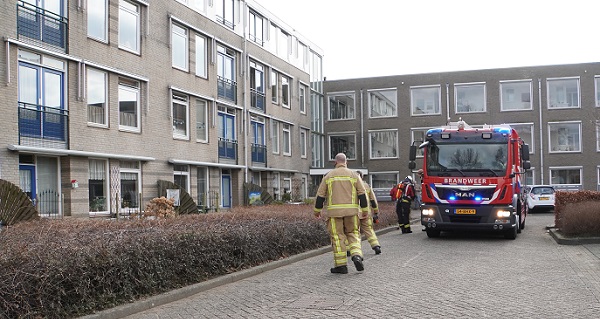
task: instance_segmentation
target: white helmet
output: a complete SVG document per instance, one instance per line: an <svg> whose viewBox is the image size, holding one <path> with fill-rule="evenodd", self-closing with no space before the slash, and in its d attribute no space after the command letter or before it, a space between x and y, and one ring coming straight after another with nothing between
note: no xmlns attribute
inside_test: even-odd
<svg viewBox="0 0 600 319"><path fill-rule="evenodd" d="M413 183L413 180L411 176L406 176L405 180L411 182L409 183Z"/></svg>

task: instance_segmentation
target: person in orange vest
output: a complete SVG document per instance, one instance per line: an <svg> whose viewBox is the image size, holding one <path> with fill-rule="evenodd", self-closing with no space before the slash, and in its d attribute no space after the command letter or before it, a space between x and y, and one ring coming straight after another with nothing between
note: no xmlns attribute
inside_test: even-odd
<svg viewBox="0 0 600 319"><path fill-rule="evenodd" d="M314 212L315 217L320 219L323 208L326 206L327 218L327 226L330 236L334 257L334 268L330 269L331 273L348 274L347 261L347 252L349 247L352 261L358 272L364 270L359 229L359 214L365 217L368 213L368 203L364 186L361 179L356 172L347 168L346 154L340 153L335 156L335 168L325 175L318 188L315 201Z"/></svg>
<svg viewBox="0 0 600 319"><path fill-rule="evenodd" d="M381 247L377 237L373 228L373 222L377 222L379 209L377 199L369 184L363 180L362 181L367 195L367 199L370 204L367 217L359 216L360 224L360 233L364 235L369 243L371 247L375 252L375 254L381 254ZM357 171L357 173L362 179L364 174L360 171ZM372 215L371 212L371 207L372 209Z"/></svg>
<svg viewBox="0 0 600 319"><path fill-rule="evenodd" d="M391 194L392 198L396 200L396 211L398 219L398 227L403 233L412 233L410 226L410 220L411 202L415 199L416 195L415 188L411 177L407 176L403 181L392 189L393 193L395 188L395 193Z"/></svg>

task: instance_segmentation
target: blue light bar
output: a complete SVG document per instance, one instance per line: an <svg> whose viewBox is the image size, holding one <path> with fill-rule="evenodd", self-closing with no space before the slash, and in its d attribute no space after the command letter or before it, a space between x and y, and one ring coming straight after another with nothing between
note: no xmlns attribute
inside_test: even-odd
<svg viewBox="0 0 600 319"><path fill-rule="evenodd" d="M455 196L451 196L450 195L449 200L456 200L456 197Z"/></svg>
<svg viewBox="0 0 600 319"><path fill-rule="evenodd" d="M508 128L496 127L498 128L494 128L494 132L496 132L504 134L508 134L510 133L510 129Z"/></svg>

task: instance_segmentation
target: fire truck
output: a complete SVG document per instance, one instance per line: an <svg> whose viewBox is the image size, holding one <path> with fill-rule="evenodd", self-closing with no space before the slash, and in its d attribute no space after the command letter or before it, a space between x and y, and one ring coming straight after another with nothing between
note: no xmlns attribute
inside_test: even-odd
<svg viewBox="0 0 600 319"><path fill-rule="evenodd" d="M472 127L460 118L458 122L449 122L446 126L430 129L426 132L425 139L420 146L411 145L409 155L409 168L415 171L417 152L421 148L423 157L423 167L417 171L421 177L421 223L429 238L438 237L442 231L491 231L501 233L508 239L515 239L525 226L526 212L521 202L520 195L522 176L530 167L529 156L529 147L509 125L484 125L480 127Z"/></svg>

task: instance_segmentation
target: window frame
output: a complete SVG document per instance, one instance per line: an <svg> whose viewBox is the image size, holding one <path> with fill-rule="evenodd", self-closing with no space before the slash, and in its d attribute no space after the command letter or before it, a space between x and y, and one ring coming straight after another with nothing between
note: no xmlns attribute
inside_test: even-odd
<svg viewBox="0 0 600 319"><path fill-rule="evenodd" d="M171 116L173 124L173 128L172 133L173 139L189 140L190 132L189 128L190 108L189 104L190 98L189 96L177 92L173 92L171 96ZM175 116L179 112L175 109L179 107L183 107L185 117L183 125L184 127L184 134L180 133L176 127L175 121L180 119L176 119Z"/></svg>
<svg viewBox="0 0 600 319"><path fill-rule="evenodd" d="M120 0L119 3L118 31L118 45L119 49L122 49L136 54L140 54L141 32L141 6L138 4L128 0ZM127 44L122 42L121 33L122 35L123 31L127 26L122 24L125 20L123 14L128 14L135 19L136 28L135 29L135 48L130 48ZM123 5L125 3L129 4L132 8L133 7L137 8L135 12L128 8Z"/></svg>
<svg viewBox="0 0 600 319"><path fill-rule="evenodd" d="M470 83L458 83L454 84L454 108L455 114L464 114L483 113L487 113L487 88L485 82L474 82ZM471 110L463 111L464 110L459 111L459 103L461 100L460 96L463 89L468 90L474 88L481 88L482 92L481 96L482 100L478 102L482 102L482 110L478 110L472 111ZM466 91L463 93L467 93L470 91ZM467 97L468 100L472 98ZM477 98L478 96L474 97Z"/></svg>
<svg viewBox="0 0 600 319"><path fill-rule="evenodd" d="M380 129L376 130L368 130L369 150L369 160L388 159L395 159L399 158L399 150L398 146L399 142L399 134L398 129ZM376 138L378 143L382 144L387 143L389 147L391 147L393 152L397 154L390 156L374 156L375 149L373 144L374 134L378 133L384 133L384 135L378 138ZM395 133L393 145L388 143L385 133Z"/></svg>
<svg viewBox="0 0 600 319"><path fill-rule="evenodd" d="M388 88L386 89L378 89L368 90L368 118L390 118L398 116L398 94L396 88ZM374 105L376 96L378 98L377 102L378 109L381 109L381 102L385 103L385 112L377 112L382 115L374 115L374 109L376 105ZM388 96L384 92L393 92L393 100L390 100ZM388 105L391 105L391 114L387 115L389 109ZM379 98L380 96L383 98Z"/></svg>
<svg viewBox="0 0 600 319"><path fill-rule="evenodd" d="M171 59L172 67L179 70L187 72L189 71L189 29L180 25L176 23L171 23ZM178 39L183 40L183 48L179 48L179 43L175 40ZM176 61L181 58L184 60L182 61ZM183 54L183 57L178 55Z"/></svg>
<svg viewBox="0 0 600 319"><path fill-rule="evenodd" d="M101 1L87 1L87 13L86 17L87 21L87 37L104 43L108 43L108 36L109 28L108 30L109 9L108 0ZM103 35L99 36L90 33L90 26L95 26L100 22L103 26ZM101 12L105 13L103 19L93 19L101 16L95 14Z"/></svg>
<svg viewBox="0 0 600 319"><path fill-rule="evenodd" d="M559 189L563 187L568 188L577 188L581 189L583 185L583 166L549 166L548 170L550 178L550 182L549 184ZM576 171L579 170L579 183L555 183L554 178L553 172L558 171Z"/></svg>
<svg viewBox="0 0 600 319"><path fill-rule="evenodd" d="M342 153L346 154L348 160L356 160L357 147L356 140L356 132L337 132L333 133L329 133L327 136L328 145L329 149L329 161L334 161L335 157L338 153ZM340 150L334 150L332 146L332 138L336 137L351 137L352 141L347 141L349 150L345 152L341 152ZM348 154L350 150L353 152Z"/></svg>
<svg viewBox="0 0 600 319"><path fill-rule="evenodd" d="M272 149L272 153L275 154L280 154L279 145L279 122L275 120L271 120L271 131Z"/></svg>
<svg viewBox="0 0 600 319"><path fill-rule="evenodd" d="M196 109L196 142L205 143L209 143L209 129L208 131L209 124L208 101L203 99L197 98L194 100L196 101L195 105ZM199 112L204 113L204 123L198 122L201 117ZM198 133L203 131L204 138L200 137Z"/></svg>
<svg viewBox="0 0 600 319"><path fill-rule="evenodd" d="M347 92L335 92L327 94L327 111L328 121L335 121L356 120L356 96L354 91L349 91ZM347 105L350 103L343 104L343 107L340 107L340 105L343 101L337 99L343 96L349 101L353 101L351 106ZM339 110L332 109L332 101L338 103L334 106ZM332 118L333 113L338 113L339 117ZM345 108L345 112L343 109L341 108Z"/></svg>
<svg viewBox="0 0 600 319"><path fill-rule="evenodd" d="M557 78L546 78L546 92L547 90L546 98L547 104L546 106L548 110L561 109L574 109L581 108L581 88L580 77L561 77ZM553 92L551 88L551 83L555 82L562 81L566 82L571 80L576 81L577 99L577 105L553 106L551 99ZM574 93L568 93L566 85L565 84L564 90L564 97L565 101L570 100L572 103L573 99L568 97ZM570 103L568 102L562 102L556 101L556 103Z"/></svg>
<svg viewBox="0 0 600 319"><path fill-rule="evenodd" d="M548 147L549 153L582 153L582 121L559 121L557 122L547 122L548 142ZM571 144L558 144L554 147L552 144L553 133L552 126L562 125L560 124L567 124L565 125L574 124L578 124L578 141L577 145L578 149L576 150L565 149L564 151L555 149L564 146L571 148ZM570 139L568 138L573 135L569 132L567 132L567 136L562 138ZM558 130L554 130L559 134ZM557 136L557 140L561 137Z"/></svg>
<svg viewBox="0 0 600 319"><path fill-rule="evenodd" d="M291 109L291 78L285 75L281 75L281 89L282 93L281 96L281 101L282 107L286 108Z"/></svg>
<svg viewBox="0 0 600 319"><path fill-rule="evenodd" d="M301 114L306 114L306 98L307 86L303 84L300 83L299 86L298 90L299 92L299 110Z"/></svg>
<svg viewBox="0 0 600 319"><path fill-rule="evenodd" d="M425 86L414 86L410 87L410 97L411 101L410 103L411 111L411 115L416 117L421 116L434 116L441 115L441 85L427 85ZM427 109L430 107L429 104L425 105L426 102L430 102L434 104L431 106L435 112L431 112L415 113L415 101L416 103L415 94L419 91L424 90L428 90L432 89L435 90L434 94L438 93L437 94L437 98L434 96L430 99L423 98L423 103Z"/></svg>
<svg viewBox="0 0 600 319"><path fill-rule="evenodd" d="M124 131L137 133L141 132L141 93L140 82L132 80L126 79L119 79L118 92L119 114L119 130ZM136 98L135 112L136 118L136 126L131 126L122 124L121 117L122 112L121 107L122 100L121 99L121 93L124 91L135 94ZM138 86L134 86L135 83Z"/></svg>
<svg viewBox="0 0 600 319"><path fill-rule="evenodd" d="M271 68L270 73L270 78L271 98L271 102L274 104L279 104L279 85L278 72Z"/></svg>
<svg viewBox="0 0 600 319"><path fill-rule="evenodd" d="M532 97L533 89L533 83L531 79L521 79L523 80L499 81L500 89L500 112L524 111L528 111L533 110L533 101ZM528 108L514 108L506 109L505 103L511 102L513 101L506 101L509 97L508 92L505 92L503 85L514 85L516 86L523 83L528 84L529 92L528 91L529 97ZM524 95L523 97L524 92L520 92L521 98L521 103L525 102L527 101L523 101ZM514 102L515 104L519 102Z"/></svg>
<svg viewBox="0 0 600 319"><path fill-rule="evenodd" d="M292 154L292 137L291 139L292 131L292 127L290 124L286 123L282 123L282 139L283 143L282 148L283 146L282 152L284 156L291 156Z"/></svg>
<svg viewBox="0 0 600 319"><path fill-rule="evenodd" d="M307 158L307 146L308 138L307 138L309 131L306 129L301 128L299 131L300 137L299 135L300 141L300 157L303 158Z"/></svg>
<svg viewBox="0 0 600 319"><path fill-rule="evenodd" d="M86 99L87 117L87 121L88 125L102 127L106 128L109 124L108 109L108 73L102 70L94 68L88 67L86 70ZM102 75L103 102L102 103L103 119L102 123L91 121L90 117L93 112L89 109L92 105L90 103L90 98L92 94L90 90L90 80L95 76L90 74L95 74ZM96 116L93 117L96 118Z"/></svg>
<svg viewBox="0 0 600 319"><path fill-rule="evenodd" d="M208 66L208 42L206 37L200 34L195 33L195 72L196 76L207 79L208 77L207 72ZM199 39L202 39L202 43L200 43ZM202 59L201 63L198 62ZM202 45L202 47L199 46ZM198 67L201 66L201 68Z"/></svg>

